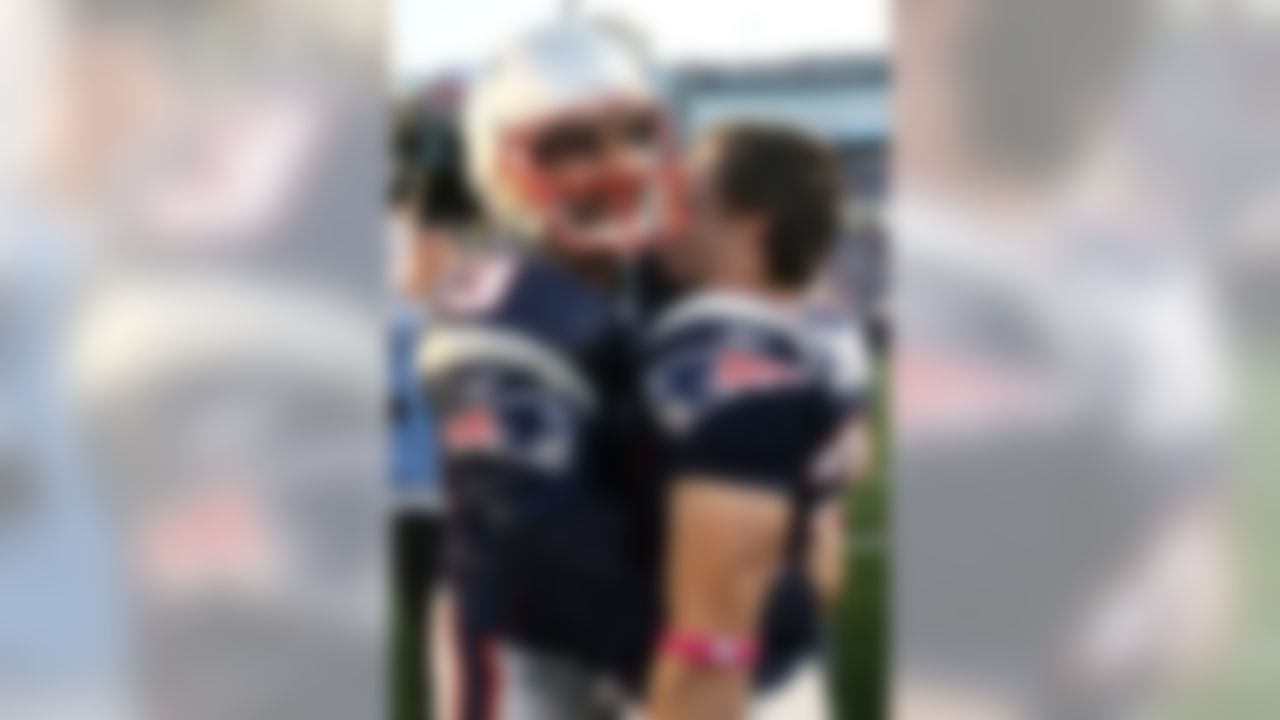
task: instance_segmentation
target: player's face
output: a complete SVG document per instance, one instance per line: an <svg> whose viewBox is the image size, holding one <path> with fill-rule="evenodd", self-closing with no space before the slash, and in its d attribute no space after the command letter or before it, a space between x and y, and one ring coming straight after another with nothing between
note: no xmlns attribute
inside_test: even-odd
<svg viewBox="0 0 1280 720"><path fill-rule="evenodd" d="M654 109L646 107L620 107L594 113L578 115L549 124L533 136L530 151L554 201L550 209L556 226L569 229L588 244L604 249L633 244L636 238L653 234L657 225L661 155L660 118Z"/></svg>
<svg viewBox="0 0 1280 720"><path fill-rule="evenodd" d="M690 159L688 169L688 194L686 198L689 225L681 264L694 279L705 277L711 268L726 253L735 252L737 227L718 196L716 179L721 152L716 138L708 138L697 145Z"/></svg>

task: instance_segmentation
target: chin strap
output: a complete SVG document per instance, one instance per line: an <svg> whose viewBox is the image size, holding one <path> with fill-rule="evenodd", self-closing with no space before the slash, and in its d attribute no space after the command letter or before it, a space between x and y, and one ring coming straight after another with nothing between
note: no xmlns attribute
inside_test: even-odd
<svg viewBox="0 0 1280 720"><path fill-rule="evenodd" d="M659 653L696 667L711 669L753 669L760 656L760 644L755 638L734 638L668 630L663 635L659 644Z"/></svg>

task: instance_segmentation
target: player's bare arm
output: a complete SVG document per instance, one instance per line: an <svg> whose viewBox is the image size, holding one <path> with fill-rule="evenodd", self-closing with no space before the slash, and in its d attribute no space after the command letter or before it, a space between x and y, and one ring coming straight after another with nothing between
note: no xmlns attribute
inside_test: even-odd
<svg viewBox="0 0 1280 720"><path fill-rule="evenodd" d="M767 592L780 564L791 514L787 500L780 494L710 477L693 476L679 479L670 498L666 599L669 615L666 643L681 645L661 654L652 676L648 720L690 720L743 717L751 687L752 656Z"/></svg>

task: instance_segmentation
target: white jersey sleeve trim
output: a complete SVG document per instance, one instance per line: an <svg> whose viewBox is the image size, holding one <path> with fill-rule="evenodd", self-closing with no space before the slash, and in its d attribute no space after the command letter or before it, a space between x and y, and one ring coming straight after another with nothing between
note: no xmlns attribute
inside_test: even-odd
<svg viewBox="0 0 1280 720"><path fill-rule="evenodd" d="M599 402L596 394L580 372L539 342L508 332L486 328L447 326L433 329L419 345L417 359L418 374L427 379L432 379L470 363L493 362L527 372L553 388L563 392L585 410L594 411Z"/></svg>

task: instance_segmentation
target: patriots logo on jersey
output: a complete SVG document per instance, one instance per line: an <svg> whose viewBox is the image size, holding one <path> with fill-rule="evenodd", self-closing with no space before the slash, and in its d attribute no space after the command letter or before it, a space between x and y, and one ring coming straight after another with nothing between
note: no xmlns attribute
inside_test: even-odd
<svg viewBox="0 0 1280 720"><path fill-rule="evenodd" d="M444 443L449 450L456 453L470 453L493 450L499 446L501 439L499 422L488 408L476 406L464 410L451 417L446 423L443 429Z"/></svg>
<svg viewBox="0 0 1280 720"><path fill-rule="evenodd" d="M558 472L570 462L576 445L570 411L554 399L535 392L506 393L486 400L474 400L461 406L445 419L441 428L442 445L451 457L484 457L504 460L518 465L549 472Z"/></svg>
<svg viewBox="0 0 1280 720"><path fill-rule="evenodd" d="M804 382L804 374L796 364L756 346L747 344L736 344L713 352L697 351L677 355L661 365L651 377L649 383L650 401L669 430L682 433L697 423L699 418L725 403L743 395L767 392L792 386Z"/></svg>
<svg viewBox="0 0 1280 720"><path fill-rule="evenodd" d="M740 348L733 348L719 354L714 363L712 374L712 385L717 396L726 396L784 386L797 381L798 375L794 367L762 352Z"/></svg>

